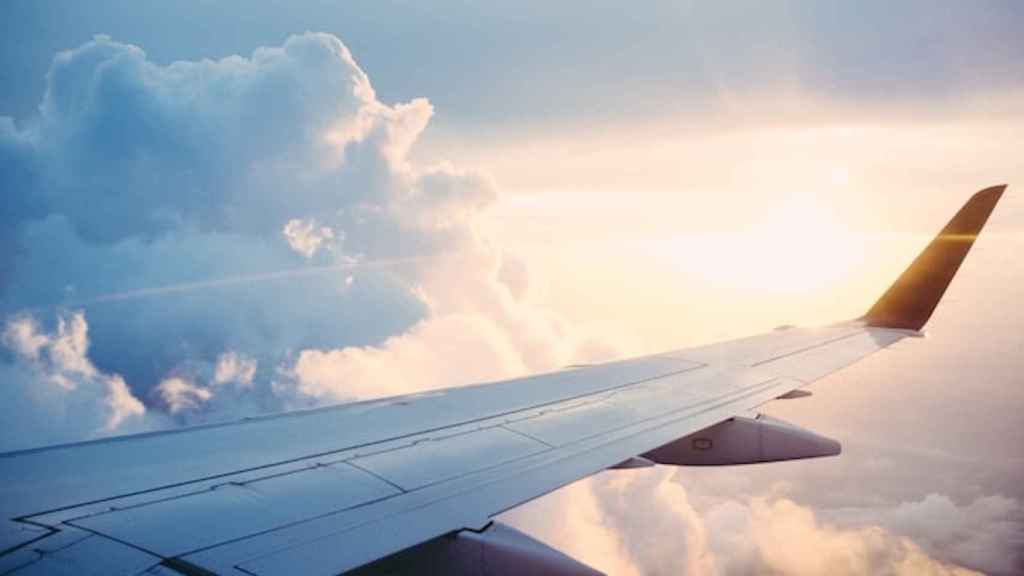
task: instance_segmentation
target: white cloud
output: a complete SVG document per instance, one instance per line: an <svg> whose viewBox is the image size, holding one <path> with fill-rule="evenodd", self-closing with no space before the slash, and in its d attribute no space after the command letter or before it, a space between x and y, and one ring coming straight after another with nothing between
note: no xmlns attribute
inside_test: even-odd
<svg viewBox="0 0 1024 576"><path fill-rule="evenodd" d="M466 243L463 251L430 260L416 267L417 293L429 308L429 316L405 332L374 346L301 350L289 372L294 378L293 391L321 401L376 397L499 379L552 369L598 357L608 359L621 353L618 344L607 338L575 330L555 314L516 296L500 276L504 254L480 240Z"/></svg>
<svg viewBox="0 0 1024 576"><path fill-rule="evenodd" d="M158 385L155 391L160 400L167 408L172 415L184 411L197 409L212 398L213 394L209 389L198 386L179 377L173 377L165 380Z"/></svg>
<svg viewBox="0 0 1024 576"><path fill-rule="evenodd" d="M911 575L916 574L951 575L973 573L968 570L946 564L931 558L909 539L892 534L880 527L871 525L855 528L842 529L820 522L813 511L786 499L770 500L755 498L749 504L749 522L748 535L755 544L757 556L751 559L756 567L769 571L798 575L834 574L838 575L883 574Z"/></svg>
<svg viewBox="0 0 1024 576"><path fill-rule="evenodd" d="M503 519L594 566L614 574L663 574L734 575L761 573L803 575L831 574L852 576L867 574L961 576L979 573L963 566L964 560L943 549L929 551L927 529L902 532L887 523L885 509L866 511L861 521L838 523L824 522L817 511L780 496L770 494L739 499L722 499L699 513L691 504L688 493L674 477L687 471L659 468L604 473L506 514ZM998 546L988 547L986 563L971 566L1000 573L1011 573L1018 539L1003 538ZM931 521L955 525L949 531L963 534L972 530L987 533L1006 519L1004 502L1000 513L978 522L961 522L957 514L934 516ZM903 505L893 509L893 514L900 515Z"/></svg>
<svg viewBox="0 0 1024 576"><path fill-rule="evenodd" d="M715 560L708 550L706 529L702 520L690 503L685 489L677 483L670 481L675 472L672 468L661 468L650 473L632 474L627 472L608 474L598 478L593 485L605 514L605 522L622 536L626 550L644 574L706 574L715 572Z"/></svg>
<svg viewBox="0 0 1024 576"><path fill-rule="evenodd" d="M424 98L391 106L378 101L368 79L338 39L322 33L290 37L282 46L256 49L250 56L159 65L149 60L142 49L102 37L59 55L52 64L39 114L23 122L0 121L0 186L15 193L18 209L5 211L3 225L22 249L9 255L0 315L70 303L84 306L96 336L89 358L105 370L122 374L135 393L144 398L170 374L186 373L196 383L218 370L219 356L230 351L254 360L238 375L262 412L276 407L271 386L277 366L300 351L369 346L400 334L425 318L418 269L374 265L381 260L430 259L444 253L479 247L473 216L497 195L487 176L449 166L420 169L405 157L434 112ZM322 273L294 274L315 257ZM29 351L39 344L10 335ZM63 343L74 347L70 329Z"/></svg>
<svg viewBox="0 0 1024 576"><path fill-rule="evenodd" d="M50 340L43 334L39 333L39 328L32 316L22 316L10 320L6 325L3 336L3 343L19 355L27 359L38 360L40 351L45 347Z"/></svg>
<svg viewBox="0 0 1024 576"><path fill-rule="evenodd" d="M295 251L303 255L308 259L313 257L324 242L334 238L334 233L330 228L318 226L313 219L304 220L296 219L291 219L284 226L282 233L290 247Z"/></svg>
<svg viewBox="0 0 1024 576"><path fill-rule="evenodd" d="M221 354L217 361L212 382L213 386L219 386L232 383L244 388L252 386L257 367L257 361L252 358L247 358L235 352L230 351Z"/></svg>
<svg viewBox="0 0 1024 576"><path fill-rule="evenodd" d="M353 347L334 350L303 350L293 367L297 393L326 401L349 400L416 392L445 386L490 380L522 372L524 368L519 353L501 330L491 322L479 315L450 314L425 320L406 333L393 337L376 347Z"/></svg>
<svg viewBox="0 0 1024 576"><path fill-rule="evenodd" d="M44 334L32 317L19 317L8 322L4 335L4 343L24 361L31 362L40 374L45 374L51 382L71 391L77 388L80 380L90 378L96 375L96 370L86 356L88 347L87 325L81 312L69 316L59 315L56 333Z"/></svg>
<svg viewBox="0 0 1024 576"><path fill-rule="evenodd" d="M924 551L934 556L996 574L1013 573L1024 559L1024 508L1018 500L1000 495L981 496L965 504L957 504L947 495L931 493L918 501L904 502L892 507L855 508L841 509L830 512L829 516L839 522L848 525L873 523L910 538Z"/></svg>
<svg viewBox="0 0 1024 576"><path fill-rule="evenodd" d="M259 48L249 56L160 65L149 60L142 49L103 37L61 54L53 62L38 115L25 123L5 122L0 129L0 162L17 167L0 176L22 175L16 187L26 209L8 212L9 227L27 249L16 254L1 311L11 314L64 302L83 302L96 338L86 355L79 323L62 328L51 353L64 356L62 374L94 365L122 375L135 396L152 400L184 422L304 404L411 391L552 368L574 361L579 340L590 350L603 346L573 332L561 318L527 300L528 268L489 239L479 216L499 198L496 185L487 174L443 163L422 168L409 160L408 152L428 124L434 109L424 98L392 105L378 101L367 77L338 39L323 33L290 37L281 47ZM26 328L16 324L10 337L29 353L42 345L14 332ZM294 272L315 259L323 273L303 275Z"/></svg>
<svg viewBox="0 0 1024 576"><path fill-rule="evenodd" d="M8 431L0 444L0 450L31 447L46 443L66 442L121 432L143 429L155 424L147 419L144 405L133 394L121 376L99 371L87 357L89 345L88 326L83 315L78 312L58 315L55 331L47 332L31 316L20 316L6 321L3 334L3 345L12 355L10 363L0 363L0 378L3 382L4 403L0 403L0 415Z"/></svg>
<svg viewBox="0 0 1024 576"><path fill-rule="evenodd" d="M621 532L608 524L600 497L593 487L595 479L591 478L579 481L521 507L504 514L500 520L521 529L549 545L607 574L618 576L639 576L644 573L628 551Z"/></svg>
<svg viewBox="0 0 1024 576"><path fill-rule="evenodd" d="M133 396L124 379L116 375L106 379L107 393L105 401L109 411L109 415L104 426L104 432L116 432L122 423L129 419L143 416L145 412L145 407L139 399Z"/></svg>
<svg viewBox="0 0 1024 576"><path fill-rule="evenodd" d="M52 376L56 382L67 388L72 389L76 386L76 377L90 378L96 374L96 370L87 357L88 346L87 325L83 314L77 313L68 318L63 316L59 317L58 322L57 333L48 339L46 348L49 365L56 369Z"/></svg>

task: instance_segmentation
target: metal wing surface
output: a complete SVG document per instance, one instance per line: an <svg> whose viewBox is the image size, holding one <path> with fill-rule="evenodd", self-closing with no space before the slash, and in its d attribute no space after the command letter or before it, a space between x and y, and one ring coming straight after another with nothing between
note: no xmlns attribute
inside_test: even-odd
<svg viewBox="0 0 1024 576"><path fill-rule="evenodd" d="M493 516L582 478L612 467L654 463L710 465L779 460L838 453L838 444L783 423L749 417L758 406L799 389L874 352L919 333L1005 187L993 187L975 195L864 318L824 327L783 329L745 339L504 381L205 426L0 454L0 574L134 574L333 575L368 566L450 535L486 533Z"/></svg>

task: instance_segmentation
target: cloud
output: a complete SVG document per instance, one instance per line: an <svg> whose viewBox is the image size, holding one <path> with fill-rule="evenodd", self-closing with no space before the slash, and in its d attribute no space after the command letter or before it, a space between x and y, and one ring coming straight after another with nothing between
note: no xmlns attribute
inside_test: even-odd
<svg viewBox="0 0 1024 576"><path fill-rule="evenodd" d="M62 305L83 309L93 331L92 360L99 368L121 374L140 397L184 364L212 363L228 349L266 360L252 380L265 385L282 355L301 347L377 343L422 319L425 310L407 279L371 268L313 275L274 276L279 271L300 269L317 252L319 266L351 262L351 256L322 250L330 229L336 242L346 224L362 233L351 243L354 251L369 260L380 237L386 250L402 230L391 207L400 194L409 195L417 175L392 161L430 115L425 102L392 109L376 101L368 80L336 37L312 34L290 38L282 47L260 49L248 57L157 66L138 48L101 38L59 56L52 65L40 113L17 124L6 118L0 131L0 160L7 167L0 176L14 203L0 217L12 237L1 287L0 312L11 316L29 310L42 319ZM343 143L325 137L347 121L358 125ZM290 222L308 223L308 229L292 226L290 239L281 235ZM166 286L189 288L162 292ZM109 298L132 293L139 297Z"/></svg>
<svg viewBox="0 0 1024 576"><path fill-rule="evenodd" d="M377 253L428 255L442 249L458 249L442 237L456 233L449 229L438 234L399 207L417 201L420 177L402 157L430 117L431 107L423 99L391 108L377 101L368 80L344 46L332 35L310 34L292 37L280 47L257 49L251 56L159 65L148 60L142 49L102 37L56 57L47 76L47 89L37 115L18 122L5 118L0 124L0 179L13 198L1 216L17 250L7 251L0 312L10 316L30 311L41 319L51 317L54 307L81 302L93 332L92 360L99 368L121 374L141 398L176 370L215 363L229 349L261 360L266 372L246 378L265 390L275 368L291 350L345 344L367 345L384 340L421 320L425 311L410 278L370 268L275 280L272 273L299 268L315 255L320 265L373 259ZM325 243L335 243L350 235L352 254L324 252ZM106 295L148 291L146 298L108 299ZM214 284L218 279L262 277L240 284ZM190 290L159 292L160 287L192 285ZM418 240L438 240L434 247Z"/></svg>
<svg viewBox="0 0 1024 576"><path fill-rule="evenodd" d="M129 393L183 423L418 390L557 367L573 360L577 351L615 348L575 333L559 316L528 301L528 267L490 239L479 218L498 198L497 186L487 174L444 163L419 167L407 157L434 112L425 98L392 105L379 102L368 78L337 37L308 33L248 55L163 65L150 61L143 49L102 36L54 58L37 115L0 124L0 182L17 200L0 217L15 249L0 288L0 315L46 322L62 308L81 310L46 353L66 355L55 382L76 370L118 375ZM11 340L30 355L42 349L35 332L17 338L17 322ZM86 318L93 344L87 351L81 345Z"/></svg>
<svg viewBox="0 0 1024 576"><path fill-rule="evenodd" d="M81 379L94 377L97 371L86 356L88 348L87 323L81 313L69 316L59 316L56 333L49 335L43 334L31 317L17 318L9 322L4 334L4 342L24 359L32 361L41 372L47 374L52 383L69 390L75 389Z"/></svg>
<svg viewBox="0 0 1024 576"><path fill-rule="evenodd" d="M198 386L181 378L175 377L163 381L157 387L155 391L159 398L172 415L187 410L195 410L212 398L213 394L209 389Z"/></svg>
<svg viewBox="0 0 1024 576"><path fill-rule="evenodd" d="M0 378L3 382L4 401L0 406L0 414L7 430L0 445L0 451L49 443L68 442L107 435L115 432L140 431L159 424L146 415L145 406L130 390L121 376L100 371L88 359L89 340L87 323L81 313L65 313L58 316L55 328L48 332L30 317L22 316L8 320L3 331L3 351L7 356L7 362L0 362Z"/></svg>
<svg viewBox="0 0 1024 576"><path fill-rule="evenodd" d="M503 514L501 520L527 532L547 544L607 574L619 576L637 576L644 574L628 552L623 535L605 521L605 514L599 495L593 488L594 478L579 481L521 507Z"/></svg>
<svg viewBox="0 0 1024 576"><path fill-rule="evenodd" d="M307 258L312 258L321 245L334 238L334 233L329 227L317 227L315 220L308 220L292 219L286 223L282 232L290 247Z"/></svg>
<svg viewBox="0 0 1024 576"><path fill-rule="evenodd" d="M35 361L39 360L41 351L49 343L50 339L47 335L39 333L39 327L31 317L25 316L12 319L8 322L3 335L3 343L21 357Z"/></svg>
<svg viewBox="0 0 1024 576"><path fill-rule="evenodd" d="M669 479L676 472L668 467L650 473L632 474L606 474L596 479L593 486L604 513L605 522L617 533L622 535L625 549L643 574L706 574L715 572L716 562L709 550L707 542L708 535L704 523L690 503L685 488Z"/></svg>
<svg viewBox="0 0 1024 576"><path fill-rule="evenodd" d="M47 88L38 116L30 120L24 132L44 169L37 172L47 207L68 217L81 237L90 241L113 242L131 237L152 238L187 223L208 230L244 230L251 233L272 222L284 223L291 214L307 214L331 205L329 187L321 185L337 162L336 149L323 139L330 125L381 108L367 79L344 46L333 36L309 34L290 38L282 47L257 49L250 58L230 57L218 61L180 62L161 67L148 61L142 49L100 37L80 48L59 54L47 74ZM289 189L296 179L304 184L300 190ZM393 112L394 121L401 122L402 113ZM368 129L380 129L377 122L370 122Z"/></svg>
<svg viewBox="0 0 1024 576"><path fill-rule="evenodd" d="M751 501L746 512L747 534L751 539L755 554L743 560L750 563L746 567L739 563L743 556L733 556L729 559L737 569L736 573L744 573L747 567L788 574L903 574L966 575L974 572L932 559L908 538L894 535L879 527L870 525L856 528L840 529L831 525L821 523L813 511L786 499L771 500L758 498Z"/></svg>
<svg viewBox="0 0 1024 576"><path fill-rule="evenodd" d="M240 387L248 387L252 386L257 367L257 360L244 357L234 352L226 352L220 356L217 362L213 379L213 384L219 386L233 383Z"/></svg>
<svg viewBox="0 0 1024 576"><path fill-rule="evenodd" d="M1009 574L1019 569L1024 561L1024 508L1018 500L997 494L980 496L965 504L957 504L948 495L932 493L918 501L902 502L893 507L853 508L830 511L829 517L845 525L856 525L874 523L891 531L911 538L924 551L933 556L995 574Z"/></svg>
<svg viewBox="0 0 1024 576"><path fill-rule="evenodd" d="M783 487L769 488L758 496L719 499L700 510L693 505L687 491L676 479L686 471L661 467L656 469L607 472L583 481L505 515L503 519L608 573L724 575L762 573L802 575L826 574L961 575L985 573L1012 574L1019 567L1020 523L1011 531L1006 526L1014 521L1019 504L1010 499L986 497L954 510L933 510L946 497L930 496L919 502L860 510L855 520L848 509L843 520L836 520L839 510L814 510L782 495ZM970 544L961 549L953 539L934 541L935 532L984 541L984 548ZM961 552L966 549L981 553L972 557Z"/></svg>
<svg viewBox="0 0 1024 576"><path fill-rule="evenodd" d="M141 401L133 395L121 376L112 376L106 381L107 387L107 394L105 401L108 412L108 416L103 430L110 433L121 431L122 425L128 420L145 415L145 407Z"/></svg>
<svg viewBox="0 0 1024 576"><path fill-rule="evenodd" d="M450 314L423 321L406 333L393 337L377 347L354 347L332 350L305 350L300 353L294 367L297 391L305 396L332 401L408 393L446 386L498 379L511 374L522 373L525 369L518 351L499 327L481 315Z"/></svg>

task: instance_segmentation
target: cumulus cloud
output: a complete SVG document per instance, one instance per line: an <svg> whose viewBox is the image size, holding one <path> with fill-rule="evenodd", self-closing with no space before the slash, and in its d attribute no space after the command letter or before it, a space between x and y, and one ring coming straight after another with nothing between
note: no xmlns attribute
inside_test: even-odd
<svg viewBox="0 0 1024 576"><path fill-rule="evenodd" d="M26 316L12 319L8 322L3 335L3 343L20 356L34 361L39 359L40 353L50 340L46 335L39 333L39 327L31 317Z"/></svg>
<svg viewBox="0 0 1024 576"><path fill-rule="evenodd" d="M313 257L322 244L334 238L334 232L329 227L318 227L314 219L307 220L291 219L284 226L282 233L291 248L308 259Z"/></svg>
<svg viewBox="0 0 1024 576"><path fill-rule="evenodd" d="M157 386L156 393L171 414L176 414L185 410L194 410L212 398L212 393L209 389L198 386L179 377L173 377L165 380Z"/></svg>
<svg viewBox="0 0 1024 576"><path fill-rule="evenodd" d="M747 573L749 568L787 574L904 574L965 575L975 572L930 558L912 540L889 533L881 527L869 525L863 527L843 529L821 523L812 510L785 499L772 500L757 498L750 502L741 522L746 521L745 532L751 544L752 554L746 557L734 555L729 558L734 573ZM736 552L734 546L728 551Z"/></svg>
<svg viewBox="0 0 1024 576"><path fill-rule="evenodd" d="M0 216L16 247L0 287L0 314L46 321L61 307L81 308L80 325L88 322L93 343L86 354L73 324L47 354L66 354L63 370L50 375L58 382L76 369L118 374L132 395L185 422L417 390L552 368L572 361L582 340L556 315L527 301L527 266L489 239L479 216L499 198L496 185L486 174L446 163L418 167L407 154L429 122L434 108L423 98L393 105L379 102L369 80L342 43L331 35L310 33L289 38L279 47L258 48L249 56L160 65L149 60L142 49L102 36L54 58L38 113L27 119L0 121L0 182L16 199ZM30 356L41 351L41 343L24 336L14 342Z"/></svg>
<svg viewBox="0 0 1024 576"><path fill-rule="evenodd" d="M51 382L67 390L76 389L79 380L94 377L97 371L87 357L88 344L87 325L82 313L59 317L56 332L50 335L40 333L39 328L31 317L17 318L9 322L4 334L4 342L24 359L31 360L41 373L46 374Z"/></svg>
<svg viewBox="0 0 1024 576"><path fill-rule="evenodd" d="M183 363L176 374L164 379L153 391L151 395L157 405L176 418L177 422L183 424L199 423L211 418L222 420L236 418L247 410L252 411L259 407L251 405L251 395L259 361L234 351L227 351L220 355L212 365L200 361ZM285 405L275 400L275 404Z"/></svg>
<svg viewBox="0 0 1024 576"><path fill-rule="evenodd" d="M604 512L605 522L617 533L622 535L626 551L643 574L708 574L715 572L715 560L708 549L706 530L702 520L690 503L684 487L670 480L674 471L662 468L651 473L631 474L608 474L596 479L593 486Z"/></svg>
<svg viewBox="0 0 1024 576"><path fill-rule="evenodd" d="M675 476L686 472L662 468L604 473L507 514L505 519L560 549L569 550L592 565L613 574L667 574L736 575L760 573L806 575L826 574L961 575L984 573L1008 574L1016 572L1022 532L1015 500L1004 498L984 498L954 510L936 511L945 497L932 495L919 502L860 510L814 510L774 491L742 498L724 498L698 511ZM985 545L969 544L959 550L953 534L965 540L980 539ZM935 532L949 536L936 542ZM981 553L964 555L965 549Z"/></svg>
<svg viewBox="0 0 1024 576"><path fill-rule="evenodd" d="M912 537L916 545L928 554L994 574L1009 574L1018 570L1024 563L1024 508L1018 500L997 494L978 497L967 503L959 504L947 495L932 493L917 501L903 502L891 507L843 508L828 512L828 516L838 524L852 526L875 523L895 533Z"/></svg>
<svg viewBox="0 0 1024 576"><path fill-rule="evenodd" d="M154 424L145 418L146 410L142 402L134 396L120 375L101 372L92 364L87 355L89 347L88 327L82 313L66 313L58 316L56 325L52 331L47 331L30 317L22 316L8 320L4 328L2 342L8 360L0 364L0 378L3 382L4 401L0 406L0 414L7 430L0 445L0 451L47 443L64 442L96 437L116 432L141 430Z"/></svg>
<svg viewBox="0 0 1024 576"><path fill-rule="evenodd" d="M5 229L14 231L0 307L7 315L171 285L194 287L167 295L117 299L84 306L95 340L91 355L97 366L120 373L143 396L183 363L212 362L227 349L263 357L303 346L378 342L422 318L422 306L403 280L368 270L359 286L351 289L340 274L232 284L215 290L197 288L203 281L257 276L301 266L328 237L329 224L311 224L320 215L338 225L340 209L359 221L386 210L391 198L415 176L391 169L384 150L394 141L411 137L381 123L403 124L402 113L377 102L366 78L337 39L320 34L291 38L283 47L260 49L248 57L157 66L140 49L101 37L54 60L39 114L16 124L8 118L0 131L3 185L24 209L4 211ZM341 143L326 138L339 124L365 117L350 139ZM362 310L384 310L370 327ZM375 236L372 222L364 234Z"/></svg>
<svg viewBox="0 0 1024 576"><path fill-rule="evenodd" d="M119 432L123 424L130 419L141 416L145 414L145 407L139 399L133 396L124 379L116 375L111 377L106 381L107 389L107 394L104 400L108 413L103 432Z"/></svg>
<svg viewBox="0 0 1024 576"><path fill-rule="evenodd" d="M599 495L593 488L594 478L579 481L503 515L502 520L527 532L531 535L607 574L619 576L639 576L643 573L640 566L632 559L623 535L608 523Z"/></svg>
<svg viewBox="0 0 1024 576"><path fill-rule="evenodd" d="M243 388L252 386L257 367L257 361L251 358L247 358L235 352L230 351L222 354L218 359L213 378L213 384L219 386L232 383Z"/></svg>
<svg viewBox="0 0 1024 576"><path fill-rule="evenodd" d="M331 400L371 397L415 392L438 387L490 380L523 372L524 366L519 353L500 328L483 316L464 314L452 314L426 320L401 335L394 337L375 347L352 347L334 350L303 350L293 368L298 390L302 395Z"/></svg>

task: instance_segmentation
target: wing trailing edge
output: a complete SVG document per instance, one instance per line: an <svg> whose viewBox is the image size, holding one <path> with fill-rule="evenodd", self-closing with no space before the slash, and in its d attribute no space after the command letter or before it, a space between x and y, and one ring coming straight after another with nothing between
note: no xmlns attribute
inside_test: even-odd
<svg viewBox="0 0 1024 576"><path fill-rule="evenodd" d="M997 185L982 190L973 195L941 231L861 319L870 326L918 331L926 324L1005 190L1006 185Z"/></svg>

